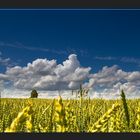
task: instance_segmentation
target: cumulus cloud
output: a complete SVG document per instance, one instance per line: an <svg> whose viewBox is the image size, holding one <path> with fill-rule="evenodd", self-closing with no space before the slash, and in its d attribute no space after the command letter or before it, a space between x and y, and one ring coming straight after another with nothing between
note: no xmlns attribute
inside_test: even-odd
<svg viewBox="0 0 140 140"><path fill-rule="evenodd" d="M68 59L63 62L63 64L57 64L56 60L38 59L37 59L31 63L28 63L27 66L23 67L17 66L10 68L9 67L5 73L6 74L1 74L0 77L1 80L5 80L10 79L8 80L12 81L14 87L18 89L32 90L30 89L35 88L38 90L68 90L75 89L79 88L81 81L82 81L86 80L88 76L91 69L92 68L85 68L81 67L76 55L74 54L70 54L72 55L69 55Z"/></svg>
<svg viewBox="0 0 140 140"><path fill-rule="evenodd" d="M56 60L41 59L41 58L37 59L23 67L19 66L15 66L11 68L7 68L6 72L4 73L0 73L0 88L6 89L5 91L4 89L4 97L11 94L12 93L8 92L8 89L4 87L7 87L11 86L12 89L9 90L10 91L13 91L12 95L13 97L15 92L16 96L16 98L19 94L23 97L25 93L25 98L27 95L29 96L30 91L34 88L38 90L40 93L40 97L54 97L58 95L58 91L63 91L63 96L66 97L72 96L71 95L70 91L79 89L80 84L83 83L83 87L90 88L90 96L93 97L112 98L116 98L120 97L120 91L122 88L126 92L126 96L129 97L140 97L140 73L139 71L127 72L124 71L116 65L110 67L106 66L105 66L100 70L96 73L91 73L91 68L89 67L82 67L77 57L77 55L73 54L72 54L68 56L67 60L63 61L62 64L57 64ZM18 95L16 94L19 93Z"/></svg>
<svg viewBox="0 0 140 140"><path fill-rule="evenodd" d="M105 66L97 73L91 75L88 83L85 83L86 86L91 87L92 87L92 89L94 97L98 97L97 96L110 98L114 97L118 97L120 96L120 92L123 88L126 93L127 97L140 97L140 72L138 71L130 72L126 72L120 69L118 66L114 65L115 66L109 67Z"/></svg>

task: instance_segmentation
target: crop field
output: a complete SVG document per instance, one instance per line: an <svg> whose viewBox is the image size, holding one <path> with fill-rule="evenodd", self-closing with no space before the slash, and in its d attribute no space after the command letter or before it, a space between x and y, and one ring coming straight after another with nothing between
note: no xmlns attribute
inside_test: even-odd
<svg viewBox="0 0 140 140"><path fill-rule="evenodd" d="M17 99L1 99L0 116L0 132L58 132L87 132L91 133L98 132L140 132L140 99L125 99L125 93L121 94L121 99L113 100L97 99L93 99L81 97L77 99L71 99L63 100L60 95L57 99Z"/></svg>

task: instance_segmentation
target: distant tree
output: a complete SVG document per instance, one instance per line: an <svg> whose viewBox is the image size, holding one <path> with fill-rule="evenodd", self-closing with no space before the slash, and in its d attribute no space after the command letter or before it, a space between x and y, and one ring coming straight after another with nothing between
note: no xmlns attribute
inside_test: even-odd
<svg viewBox="0 0 140 140"><path fill-rule="evenodd" d="M38 96L38 94L36 90L34 88L31 93L30 99L31 98L37 98Z"/></svg>

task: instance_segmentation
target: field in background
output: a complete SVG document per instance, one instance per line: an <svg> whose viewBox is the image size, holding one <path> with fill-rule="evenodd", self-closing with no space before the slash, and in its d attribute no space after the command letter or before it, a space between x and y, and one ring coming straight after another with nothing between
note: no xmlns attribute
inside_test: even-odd
<svg viewBox="0 0 140 140"><path fill-rule="evenodd" d="M124 104L123 100L108 100L100 99L80 98L77 100L63 100L59 95L58 99L51 100L45 99L1 99L0 116L0 132L140 132L140 99L132 99L126 100L126 104Z"/></svg>

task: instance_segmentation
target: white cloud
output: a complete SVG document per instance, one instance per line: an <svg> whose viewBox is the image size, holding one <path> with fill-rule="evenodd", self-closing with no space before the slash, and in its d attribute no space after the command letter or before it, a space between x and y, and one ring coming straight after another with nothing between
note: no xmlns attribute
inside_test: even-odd
<svg viewBox="0 0 140 140"><path fill-rule="evenodd" d="M125 63L132 64L136 64L139 68L140 66L140 58L126 57L118 57L106 56L102 57L104 56L97 56L95 57L94 58L94 59L104 61L110 61L115 60Z"/></svg>
<svg viewBox="0 0 140 140"><path fill-rule="evenodd" d="M75 70L75 69L79 67L80 65L79 61L77 60L77 56L75 54L71 54L68 58L68 60L64 61L62 66L61 64L57 65L56 69L53 71L55 72L57 76L62 76L63 77L69 75L67 74L72 74Z"/></svg>
<svg viewBox="0 0 140 140"><path fill-rule="evenodd" d="M101 60L116 60L117 58L116 57L108 56L105 57L97 56L95 57L94 58L94 59Z"/></svg>
<svg viewBox="0 0 140 140"><path fill-rule="evenodd" d="M3 78L7 78L11 81L13 82L13 86L18 89L32 90L30 89L35 88L38 90L66 90L79 88L81 81L86 80L88 76L91 69L92 68L83 68L81 67L76 55L74 54L70 54L72 55L69 55L68 59L63 62L63 64L57 64L56 60L38 59L37 59L31 63L28 63L27 66L23 67L17 66L10 68L9 67L5 73L5 74L0 75L1 80Z"/></svg>
<svg viewBox="0 0 140 140"><path fill-rule="evenodd" d="M140 97L140 71L126 72L121 69L116 65L112 66L113 67L104 66L99 72L95 73L90 73L91 69L90 67L82 67L75 54L71 54L62 64L57 64L56 60L41 59L37 59L32 62L33 63L28 63L26 67L16 66L11 68L7 68L6 72L4 74L0 73L0 88L3 89L8 85L9 86L8 80L9 81L11 85L12 83L11 89L4 90L4 95L7 96L7 93L9 97L13 89L12 95L13 97L15 92L16 94L17 92L16 97L20 95L21 96L23 97L25 93L25 97L30 94L30 92L34 87L40 93L40 97L55 97L58 95L58 91L65 91L63 94L64 97L68 97L71 95L69 90L78 89L81 83L83 82L84 84L83 86L91 89L90 92L91 97L95 97L112 98L120 97L120 91L122 88L126 92L126 96L129 97Z"/></svg>
<svg viewBox="0 0 140 140"><path fill-rule="evenodd" d="M3 74L0 73L0 80L8 80L9 79L7 75Z"/></svg>
<svg viewBox="0 0 140 140"><path fill-rule="evenodd" d="M2 56L2 52L0 52L0 66L11 67L16 65L18 63L13 62L10 58L5 58Z"/></svg>
<svg viewBox="0 0 140 140"><path fill-rule="evenodd" d="M19 42L9 43L1 41L0 42L0 47L7 47L11 48L22 49L32 51L38 51L50 53L59 55L63 55L74 54L72 53L76 54L77 53L83 57L88 56L88 54L86 50L70 48L70 47L65 48L65 50L59 49L60 50L52 49L53 48L49 49L44 47L36 47L25 45Z"/></svg>
<svg viewBox="0 0 140 140"><path fill-rule="evenodd" d="M8 66L10 62L10 58L4 58L0 57L0 65Z"/></svg>
<svg viewBox="0 0 140 140"><path fill-rule="evenodd" d="M39 47L25 46L25 45L19 42L12 43L8 43L1 41L0 42L0 46L3 47L15 48L19 49L23 49L33 51L40 51L45 52L52 53L60 55L64 55L68 54L67 50L59 50L51 49L47 49L44 47L45 48Z"/></svg>
<svg viewBox="0 0 140 140"><path fill-rule="evenodd" d="M105 98L119 97L121 89L125 89L124 90L126 93L127 97L140 97L140 72L138 71L130 72L126 72L120 69L118 66L114 65L115 66L109 67L106 66L102 68L102 70L97 73L91 75L91 78L90 78L88 83L85 83L85 85L92 88L94 94L95 94L94 96L107 97Z"/></svg>
<svg viewBox="0 0 140 140"><path fill-rule="evenodd" d="M130 82L134 82L138 81L140 85L140 72L136 71L135 72L129 73L128 77L126 79Z"/></svg>
<svg viewBox="0 0 140 140"><path fill-rule="evenodd" d="M127 63L132 63L140 65L140 59L139 58L135 58L131 57L132 58L124 57L123 58L122 57L120 61Z"/></svg>
<svg viewBox="0 0 140 140"><path fill-rule="evenodd" d="M4 81L2 80L0 80L0 94L4 89Z"/></svg>
<svg viewBox="0 0 140 140"><path fill-rule="evenodd" d="M12 88L8 89L4 89L2 92L2 96L0 97L5 98L29 98L30 96L31 91L27 90L15 89L16 88ZM38 94L38 98L51 98L49 99L54 98L58 98L59 93L62 97L63 98L67 99L68 98L72 98L76 97L74 95L72 96L71 97L72 93L72 91L70 90L65 90L60 92L58 91L36 91L40 94Z"/></svg>

